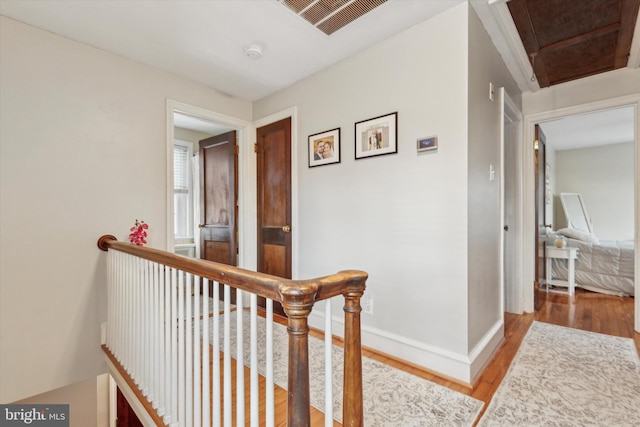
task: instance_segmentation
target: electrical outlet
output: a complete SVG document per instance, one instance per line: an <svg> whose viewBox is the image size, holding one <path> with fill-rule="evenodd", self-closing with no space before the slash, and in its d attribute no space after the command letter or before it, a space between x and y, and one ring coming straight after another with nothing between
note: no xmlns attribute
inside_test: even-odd
<svg viewBox="0 0 640 427"><path fill-rule="evenodd" d="M373 314L373 300L370 296L366 296L365 298L364 296L361 302L362 308L364 313L369 314Z"/></svg>

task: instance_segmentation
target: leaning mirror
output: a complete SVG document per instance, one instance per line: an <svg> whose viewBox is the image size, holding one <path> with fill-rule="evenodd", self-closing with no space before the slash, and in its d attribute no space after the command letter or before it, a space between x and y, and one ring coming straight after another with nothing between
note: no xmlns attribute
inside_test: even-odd
<svg viewBox="0 0 640 427"><path fill-rule="evenodd" d="M567 222L567 227L577 230L593 234L592 225L582 198L580 193L561 193L560 196L561 202Z"/></svg>

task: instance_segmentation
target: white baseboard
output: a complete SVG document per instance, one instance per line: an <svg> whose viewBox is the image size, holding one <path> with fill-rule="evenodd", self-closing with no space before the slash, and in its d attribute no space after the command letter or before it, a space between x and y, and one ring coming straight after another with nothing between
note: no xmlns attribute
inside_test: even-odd
<svg viewBox="0 0 640 427"><path fill-rule="evenodd" d="M472 384L480 374L495 352L495 351L504 339L504 319L499 319L490 329L470 353L469 358L471 362L470 371Z"/></svg>
<svg viewBox="0 0 640 427"><path fill-rule="evenodd" d="M381 352L449 378L471 385L502 340L504 333L504 326L501 319L488 332L473 350L467 355L457 353L372 327L362 326L361 331L362 345ZM309 317L309 323L312 327L324 330L324 312L314 310ZM343 338L344 332L344 320L336 316L332 316L332 334Z"/></svg>

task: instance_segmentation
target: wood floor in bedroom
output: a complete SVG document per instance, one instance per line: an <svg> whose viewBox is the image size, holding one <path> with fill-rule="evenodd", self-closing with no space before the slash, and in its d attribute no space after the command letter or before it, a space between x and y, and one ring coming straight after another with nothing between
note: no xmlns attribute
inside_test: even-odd
<svg viewBox="0 0 640 427"><path fill-rule="evenodd" d="M600 333L634 339L638 351L640 354L640 334L633 331L634 315L634 298L605 295L577 289L574 297L570 299L568 295L555 293L546 293L546 300L539 311L535 313L521 315L505 314L505 339L477 381L473 389L430 373L369 351L364 351L363 355L407 371L481 400L488 404L506 373L529 327L535 320L548 323Z"/></svg>

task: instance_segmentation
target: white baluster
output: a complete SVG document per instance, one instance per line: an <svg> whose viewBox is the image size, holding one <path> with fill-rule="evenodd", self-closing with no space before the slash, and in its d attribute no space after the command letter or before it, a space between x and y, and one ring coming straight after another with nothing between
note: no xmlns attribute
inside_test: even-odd
<svg viewBox="0 0 640 427"><path fill-rule="evenodd" d="M210 360L209 356L210 352L209 343L210 342L209 335L209 280L204 278L203 283L202 292L204 301L203 306L206 304L206 310L203 310L204 314L202 326L203 347L202 360L202 376L203 380L201 405L202 409L202 425L209 427L211 424L210 401L210 389L211 385L210 376Z"/></svg>
<svg viewBox="0 0 640 427"><path fill-rule="evenodd" d="M136 276L137 281L136 286L137 295L136 306L134 310L136 317L136 324L135 331L136 335L135 340L134 354L136 379L136 383L139 389L143 391L144 383L144 371L145 367L144 360L144 342L145 338L143 333L144 327L144 272L143 268L144 260L137 257Z"/></svg>
<svg viewBox="0 0 640 427"><path fill-rule="evenodd" d="M136 328L138 327L137 320L137 313L136 306L138 302L138 293L139 289L137 285L138 281L137 269L138 263L136 258L130 256L131 271L130 269L131 280L128 285L128 292L131 296L130 302L127 304L128 315L131 325L127 345L127 364L134 383L137 384L136 377L137 377L136 372L135 357L137 334Z"/></svg>
<svg viewBox="0 0 640 427"><path fill-rule="evenodd" d="M157 390L158 402L157 411L159 416L162 417L165 415L166 400L165 389L165 348L167 348L164 339L164 321L165 297L164 274L165 266L160 264L156 264L157 290L157 323L156 342L157 364L156 374L158 378L157 383Z"/></svg>
<svg viewBox="0 0 640 427"><path fill-rule="evenodd" d="M150 261L149 262L148 269L149 291L149 330L148 332L149 336L148 340L149 348L148 352L149 362L149 380L148 384L149 392L149 400L153 408L157 410L157 393L156 389L157 385L156 362L157 358L156 337L156 319L157 299L156 288L155 263Z"/></svg>
<svg viewBox="0 0 640 427"><path fill-rule="evenodd" d="M275 423L274 405L274 389L273 366L273 300L269 299L266 299L266 342L266 427L273 427Z"/></svg>
<svg viewBox="0 0 640 427"><path fill-rule="evenodd" d="M122 290L121 299L123 316L121 335L120 358L121 363L126 372L128 372L129 337L133 326L131 315L130 317L129 305L133 303L132 299L133 295L131 291L132 275L132 269L131 265L132 261L128 255L123 254Z"/></svg>
<svg viewBox="0 0 640 427"><path fill-rule="evenodd" d="M109 326L112 330L113 347L111 350L117 360L121 360L123 328L124 315L123 310L123 303L121 293L122 289L121 289L123 265L121 253L114 251L114 261L116 265L115 277L114 308L114 318L109 322L113 324Z"/></svg>
<svg viewBox="0 0 640 427"><path fill-rule="evenodd" d="M185 272L179 271L178 274L178 419L180 427L185 426L186 418L185 409L185 324L184 312L185 306L184 273Z"/></svg>
<svg viewBox="0 0 640 427"><path fill-rule="evenodd" d="M107 348L112 349L113 347L113 336L112 334L114 325L112 322L114 318L113 310L114 306L114 290L115 285L114 270L114 255L112 250L108 250L107 253L107 320L107 333L106 344Z"/></svg>
<svg viewBox="0 0 640 427"><path fill-rule="evenodd" d="M163 421L167 424L171 423L172 406L171 405L171 345L172 341L171 328L171 270L168 266L163 266L163 275L162 290L164 305L163 317L164 329L164 336L162 341L164 348L163 364L164 379L163 383L164 393L164 414Z"/></svg>
<svg viewBox="0 0 640 427"><path fill-rule="evenodd" d="M224 351L223 349L224 357L224 377L223 381L224 391L223 395L224 399L224 427L231 427L232 423L232 404L231 369L231 336L230 327L231 323L230 300L230 288L228 285L224 285L224 342Z"/></svg>
<svg viewBox="0 0 640 427"><path fill-rule="evenodd" d="M109 323L113 316L111 311L113 307L113 300L112 302L113 294L113 260L113 256L112 251L108 250L106 255L107 261L107 320L106 341L104 344L109 348L111 344L110 326L114 326L109 324Z"/></svg>
<svg viewBox="0 0 640 427"><path fill-rule="evenodd" d="M172 425L178 425L178 397L179 393L178 386L178 333L177 327L178 323L178 284L177 271L175 268L171 268L171 315L171 333L172 335L171 344L171 419Z"/></svg>
<svg viewBox="0 0 640 427"><path fill-rule="evenodd" d="M127 349L126 341L130 327L127 309L127 304L130 303L130 296L128 293L128 289L125 285L129 281L127 281L129 273L128 264L128 260L125 254L119 254L120 261L119 286L118 296L119 304L119 319L117 357L123 367L125 367L124 363Z"/></svg>
<svg viewBox="0 0 640 427"><path fill-rule="evenodd" d="M236 425L244 425L245 414L244 395L244 354L243 337L244 333L243 322L243 292L239 290L236 290L236 343L237 348L236 363Z"/></svg>
<svg viewBox="0 0 640 427"><path fill-rule="evenodd" d="M157 412L158 404L158 399L159 395L158 390L158 383L160 377L158 369L158 360L160 349L157 343L158 326L159 326L157 318L158 314L158 288L157 267L157 263L151 261L149 270L150 278L151 301L150 324L151 322L150 340L150 394L152 406Z"/></svg>
<svg viewBox="0 0 640 427"><path fill-rule="evenodd" d="M325 426L329 427L333 426L333 412L332 367L332 322L331 315L332 311L331 306L331 299L327 299L325 302L325 332L324 336L325 342L325 415L324 413L325 421Z"/></svg>
<svg viewBox="0 0 640 427"><path fill-rule="evenodd" d="M116 257L117 271L116 275L115 310L115 319L113 319L115 327L113 332L114 334L114 348L112 351L118 361L122 362L123 342L125 323L124 301L122 284L124 281L124 260L121 253L115 252Z"/></svg>
<svg viewBox="0 0 640 427"><path fill-rule="evenodd" d="M250 423L251 427L257 427L259 424L259 389L258 374L259 370L258 361L258 349L257 344L258 340L257 319L257 294L250 294L250 317L251 321L250 328L250 348L251 354L250 367L250 409L251 413L250 418Z"/></svg>
<svg viewBox="0 0 640 427"><path fill-rule="evenodd" d="M133 256L128 256L129 261L128 272L129 278L126 283L127 301L127 318L128 322L127 329L126 352L126 367L127 371L135 382L134 373L133 359L135 336L136 320L134 307L137 301L136 286L137 282L136 273L136 260Z"/></svg>
<svg viewBox="0 0 640 427"><path fill-rule="evenodd" d="M132 372L134 376L134 383L139 386L139 359L138 355L140 338L140 311L139 309L141 297L140 276L140 259L133 256L133 261L134 267L132 272L134 279L132 290L134 294L133 304L130 308L130 311L134 320L130 345L131 352L129 358Z"/></svg>
<svg viewBox="0 0 640 427"><path fill-rule="evenodd" d="M193 276L189 273L185 273L186 277L185 290L185 305L186 309L185 316L185 357L184 362L185 368L185 395L184 399L185 423L185 427L192 427L193 423L193 413L192 409L193 403L193 380L192 376L193 372L193 324L192 310L193 306L192 283Z"/></svg>
<svg viewBox="0 0 640 427"><path fill-rule="evenodd" d="M213 368L213 393L212 400L213 406L212 417L214 426L219 426L221 419L221 389L220 378L221 374L220 359L220 306L219 283L215 280L213 283L213 329L212 333L213 337L212 358Z"/></svg>
<svg viewBox="0 0 640 427"><path fill-rule="evenodd" d="M141 372L142 392L150 401L153 397L150 392L151 369L150 362L151 357L150 348L150 318L151 320L150 312L151 298L149 274L149 260L142 260L142 269L141 273L142 287L143 292L142 297L142 301L141 320L142 326L140 330L142 337L140 345L140 354Z"/></svg>
<svg viewBox="0 0 640 427"><path fill-rule="evenodd" d="M192 374L193 382L193 396L192 400L193 414L193 426L201 426L201 412L202 408L201 401L201 371L200 328L200 314L201 310L200 301L200 279L198 276L194 276L194 282L193 289L194 301L193 305L194 307L193 320L194 324L193 333L193 365Z"/></svg>

